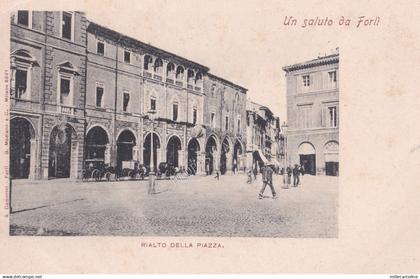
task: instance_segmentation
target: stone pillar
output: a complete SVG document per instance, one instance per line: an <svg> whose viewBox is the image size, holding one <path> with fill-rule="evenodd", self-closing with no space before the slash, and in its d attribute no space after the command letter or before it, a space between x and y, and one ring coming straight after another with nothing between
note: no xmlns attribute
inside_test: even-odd
<svg viewBox="0 0 420 279"><path fill-rule="evenodd" d="M79 165L78 158L79 153L78 155L79 150L78 141L72 141L71 144L71 151L70 168L70 178L75 179L79 178L78 177L78 163Z"/></svg>
<svg viewBox="0 0 420 279"><path fill-rule="evenodd" d="M104 159L104 163L106 164L110 164L111 160L111 145L109 144L107 144L105 150Z"/></svg>
<svg viewBox="0 0 420 279"><path fill-rule="evenodd" d="M37 165L36 167L37 162L36 157L37 151L36 153L37 146L37 142L35 139L31 139L30 142L30 166L29 175L29 179L34 180L36 177L36 173Z"/></svg>
<svg viewBox="0 0 420 279"><path fill-rule="evenodd" d="M233 170L233 157L232 150L231 150L227 153L226 154L226 174L232 174Z"/></svg>
<svg viewBox="0 0 420 279"><path fill-rule="evenodd" d="M139 149L137 145L135 146L133 146L132 154L133 160L138 161L139 155L138 157Z"/></svg>

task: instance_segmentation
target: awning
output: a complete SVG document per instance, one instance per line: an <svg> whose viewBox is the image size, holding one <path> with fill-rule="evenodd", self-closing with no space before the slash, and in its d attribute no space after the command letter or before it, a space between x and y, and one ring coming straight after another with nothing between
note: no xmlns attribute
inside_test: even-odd
<svg viewBox="0 0 420 279"><path fill-rule="evenodd" d="M269 162L268 160L261 151L262 150L257 149L259 150L254 151L253 154L254 158L258 160L263 162L264 164L268 164Z"/></svg>
<svg viewBox="0 0 420 279"><path fill-rule="evenodd" d="M276 159L272 159L267 163L270 165L279 166L280 168L280 164Z"/></svg>

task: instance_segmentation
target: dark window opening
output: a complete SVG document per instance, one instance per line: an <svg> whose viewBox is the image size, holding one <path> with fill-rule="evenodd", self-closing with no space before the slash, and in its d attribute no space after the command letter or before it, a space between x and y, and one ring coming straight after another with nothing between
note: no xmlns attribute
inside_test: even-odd
<svg viewBox="0 0 420 279"><path fill-rule="evenodd" d="M173 104L173 121L177 121L178 117L178 104L174 103L176 104Z"/></svg>
<svg viewBox="0 0 420 279"><path fill-rule="evenodd" d="M96 87L96 106L98 107L102 107L102 102L104 89L101 87Z"/></svg>
<svg viewBox="0 0 420 279"><path fill-rule="evenodd" d="M123 96L123 111L126 112L127 112L129 104L130 97L129 93L124 93Z"/></svg>
<svg viewBox="0 0 420 279"><path fill-rule="evenodd" d="M156 99L152 98L150 101L150 110L155 111L156 109Z"/></svg>
<svg viewBox="0 0 420 279"><path fill-rule="evenodd" d="M72 40L71 32L72 34L72 15L71 13L63 12L62 27L62 37L68 39Z"/></svg>
<svg viewBox="0 0 420 279"><path fill-rule="evenodd" d="M104 49L105 47L103 42L97 42L97 54L104 55Z"/></svg>
<svg viewBox="0 0 420 279"><path fill-rule="evenodd" d="M128 51L124 51L124 62L129 63L131 63L131 53Z"/></svg>
<svg viewBox="0 0 420 279"><path fill-rule="evenodd" d="M228 130L229 128L229 120L228 116L226 116L225 121L225 130Z"/></svg>
<svg viewBox="0 0 420 279"><path fill-rule="evenodd" d="M18 99L23 97L26 92L27 88L27 71L21 70L16 70L15 85L15 97L18 98Z"/></svg>
<svg viewBox="0 0 420 279"><path fill-rule="evenodd" d="M17 23L23 25L30 27L29 26L29 11L18 11L17 19Z"/></svg>
<svg viewBox="0 0 420 279"><path fill-rule="evenodd" d="M194 108L193 111L193 124L196 124L197 122L197 109Z"/></svg>
<svg viewBox="0 0 420 279"><path fill-rule="evenodd" d="M70 81L69 79L61 78L60 83L60 98L61 104L67 104L66 100L67 100L70 94Z"/></svg>

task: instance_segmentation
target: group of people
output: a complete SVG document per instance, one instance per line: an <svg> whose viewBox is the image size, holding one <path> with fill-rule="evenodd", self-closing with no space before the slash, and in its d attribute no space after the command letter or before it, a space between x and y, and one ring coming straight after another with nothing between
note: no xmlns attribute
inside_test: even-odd
<svg viewBox="0 0 420 279"><path fill-rule="evenodd" d="M263 199L263 194L268 184L270 188L274 199L278 197L277 196L273 185L273 181L272 179L274 171L273 168L267 165L263 165L260 169L262 176L262 180L263 184L262 188L259 193L259 199ZM286 169L286 181L283 182L288 185L292 184L291 183L291 178L293 174L293 187L296 187L301 184L300 179L300 175L304 175L304 170L302 166L296 164L293 168L289 165ZM256 180L258 172L256 168L252 169L254 170L249 170L247 174L247 182L248 184L252 183L252 179Z"/></svg>

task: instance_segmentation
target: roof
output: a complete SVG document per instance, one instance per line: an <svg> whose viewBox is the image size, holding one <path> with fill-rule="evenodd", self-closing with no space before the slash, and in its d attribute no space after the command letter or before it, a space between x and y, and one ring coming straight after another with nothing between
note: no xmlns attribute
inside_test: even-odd
<svg viewBox="0 0 420 279"><path fill-rule="evenodd" d="M234 87L243 91L244 91L245 95L248 90L248 89L245 88L232 82L225 79L217 76L213 74L209 73L206 74L212 79L216 79L230 86Z"/></svg>
<svg viewBox="0 0 420 279"><path fill-rule="evenodd" d="M161 57L161 58L165 58L169 60L175 60L187 65L193 67L197 68L207 73L210 69L208 67L187 59L178 55L164 50L143 42L131 37L125 35L116 31L100 25L92 21L88 21L88 26L87 31L92 33L96 33L98 31L103 33L117 41L122 43L128 46L140 48L144 49L151 54L154 54Z"/></svg>
<svg viewBox="0 0 420 279"><path fill-rule="evenodd" d="M333 54L328 55L321 57L320 57L307 61L287 66L285 66L282 68L286 73L293 71L301 69L314 67L322 65L330 64L334 64L339 62L339 53L335 53Z"/></svg>

